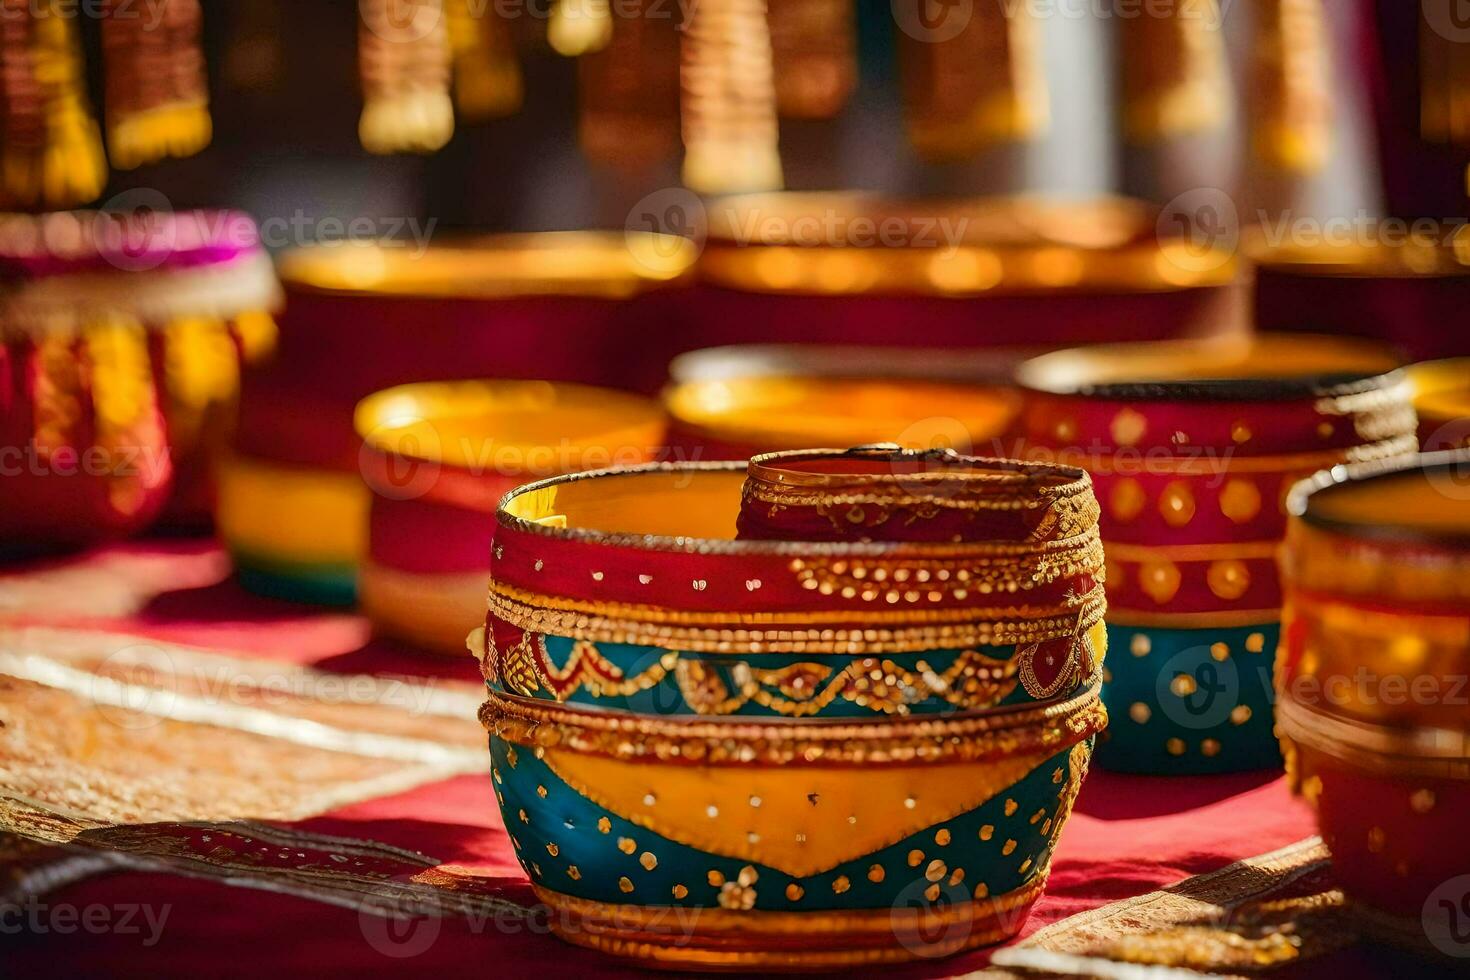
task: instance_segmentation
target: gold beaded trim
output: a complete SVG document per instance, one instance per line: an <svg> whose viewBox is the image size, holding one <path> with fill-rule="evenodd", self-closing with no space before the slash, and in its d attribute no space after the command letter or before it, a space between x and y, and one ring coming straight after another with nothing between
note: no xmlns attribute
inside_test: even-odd
<svg viewBox="0 0 1470 980"><path fill-rule="evenodd" d="M1069 603L1052 607L977 608L865 613L863 617L877 623L939 623L895 628L780 628L782 623L851 623L853 613L833 610L780 613L694 613L593 603L585 604L526 593L492 582L487 605L492 616L526 631L595 642L624 643L708 653L828 653L873 654L1035 643L1071 636L1100 622L1107 607L1101 584ZM710 625L671 625L647 620L668 619L676 623L731 623L768 624L774 628L722 628ZM602 616L598 609L615 614Z"/></svg>
<svg viewBox="0 0 1470 980"><path fill-rule="evenodd" d="M906 526L921 520L931 520L946 512L982 512L1032 510L1042 507L1049 508L1036 529L1029 534L1029 540L1038 541L1050 537L1074 537L1095 529L1102 510L1093 494L1057 500L1034 497L977 497L914 496L899 491L826 493L798 488L747 483L742 495L745 502L755 501L768 507L768 517L772 518L789 507L809 507L819 516L827 520L836 531L851 533L855 528L883 526L897 514Z"/></svg>
<svg viewBox="0 0 1470 980"><path fill-rule="evenodd" d="M630 761L701 765L901 765L975 761L1038 753L1054 754L1100 731L1107 724L1107 713L1099 698L1100 681L1094 681L1086 690L1066 700L1036 707L994 710L948 716L874 720L853 723L817 722L798 724L727 719L670 718L575 709L549 702L492 693L479 711L481 721L493 736L540 750L554 748Z"/></svg>
<svg viewBox="0 0 1470 980"><path fill-rule="evenodd" d="M964 602L972 594L1016 593L1051 584L1060 578L1099 574L1104 566L1103 543L1094 537L1084 551L1056 556L1044 555L1018 561L955 564L921 559L889 561L876 566L860 560L818 558L793 560L789 566L804 589L870 603L882 600L888 604L936 602L949 598Z"/></svg>
<svg viewBox="0 0 1470 980"><path fill-rule="evenodd" d="M1379 774L1397 776L1410 775L1453 780L1470 780L1470 733L1430 728L1399 729L1331 716L1284 696L1277 701L1277 735L1347 764Z"/></svg>

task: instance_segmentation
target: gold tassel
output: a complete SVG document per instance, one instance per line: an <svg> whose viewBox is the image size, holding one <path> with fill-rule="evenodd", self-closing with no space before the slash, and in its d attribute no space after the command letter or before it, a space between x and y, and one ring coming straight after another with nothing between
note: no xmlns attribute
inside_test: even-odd
<svg viewBox="0 0 1470 980"><path fill-rule="evenodd" d="M899 21L900 61L909 138L918 155L933 162L948 162L968 158L990 145L1036 138L1049 124L1049 103L1041 55L1040 24L1021 4L1012 12L1006 0L977 0L962 27L947 27L944 19L932 25L919 18L929 0L905 0Z"/></svg>
<svg viewBox="0 0 1470 980"><path fill-rule="evenodd" d="M1221 18L1216 0L1175 0L1167 12L1147 9L1122 21L1122 49L1125 133L1130 143L1147 144L1190 134L1218 131L1229 122L1233 110Z"/></svg>
<svg viewBox="0 0 1470 980"><path fill-rule="evenodd" d="M681 42L681 124L685 153L682 178L688 187L700 193L718 194L775 190L783 185L772 69L772 55L764 0L702 0L694 7Z"/></svg>
<svg viewBox="0 0 1470 980"><path fill-rule="evenodd" d="M128 0L107 0L102 21L108 146L113 164L121 169L131 169L163 159L189 157L204 149L213 138L204 62L200 46L201 14L198 0L155 0L154 5L141 5Z"/></svg>
<svg viewBox="0 0 1470 980"><path fill-rule="evenodd" d="M521 108L524 94L523 78L509 26L489 0L445 0L454 82L455 107L460 117L468 121L479 121L511 115Z"/></svg>
<svg viewBox="0 0 1470 980"><path fill-rule="evenodd" d="M58 10L58 0L0 0L0 117L0 208L53 209L74 206L97 198L106 186L107 172L100 131L85 93L85 78L75 19Z"/></svg>
<svg viewBox="0 0 1470 980"><path fill-rule="evenodd" d="M454 132L454 112L450 92L450 53L447 27L441 0L360 0L359 65L365 102L359 124L359 139L366 150L378 154L406 152L429 153L444 147Z"/></svg>
<svg viewBox="0 0 1470 980"><path fill-rule="evenodd" d="M830 118L840 112L852 93L857 79L855 24L852 0L768 0L768 18L772 49L777 108L781 116L812 119Z"/></svg>
<svg viewBox="0 0 1470 980"><path fill-rule="evenodd" d="M1327 163L1332 139L1331 65L1327 22L1321 0L1260 0L1256 9L1254 128L1253 141L1256 157L1268 167L1289 173L1308 174L1319 172Z"/></svg>
<svg viewBox="0 0 1470 980"><path fill-rule="evenodd" d="M557 0L552 9L547 29L548 44L559 54L569 57L575 57L600 50L610 42L614 28L608 0Z"/></svg>
<svg viewBox="0 0 1470 980"><path fill-rule="evenodd" d="M676 154L679 140L679 41L676 22L672 18L652 16L661 0L639 0L635 15L617 18L610 43L604 49L578 58L579 130L580 144L588 157L600 163L630 171L642 170Z"/></svg>

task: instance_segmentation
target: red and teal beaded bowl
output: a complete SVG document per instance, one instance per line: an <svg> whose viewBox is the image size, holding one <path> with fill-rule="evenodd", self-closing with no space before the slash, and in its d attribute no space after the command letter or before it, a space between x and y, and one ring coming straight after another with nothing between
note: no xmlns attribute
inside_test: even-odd
<svg viewBox="0 0 1470 980"><path fill-rule="evenodd" d="M940 955L1001 940L1017 932L1044 884L1049 860L1105 717L1096 694L1101 658L1099 556L1090 543L1072 541L1073 557L1043 547L735 541L744 466L733 464L650 466L552 479L518 489L501 502L493 548L490 612L479 651L490 694L481 715L490 730L494 785L516 852L564 939L649 964L701 969L787 969L865 965ZM1056 573L1031 579L1038 554L1057 560ZM848 582L884 582L872 597Z"/></svg>
<svg viewBox="0 0 1470 980"><path fill-rule="evenodd" d="M1237 771L1281 764L1271 725L1271 677L1282 603L1276 557L1285 528L1285 494L1298 477L1338 463L1400 456L1415 449L1415 419L1405 378L1391 352L1368 342L1301 335L1263 336L1206 341L1116 345L1054 352L1025 363L1018 372L1025 399L1020 426L1031 456L1081 465L1092 474L1102 511L1100 526L1107 554L1108 630L1114 651L1103 693L1114 721L1098 754L1099 764L1118 770L1167 774Z"/></svg>

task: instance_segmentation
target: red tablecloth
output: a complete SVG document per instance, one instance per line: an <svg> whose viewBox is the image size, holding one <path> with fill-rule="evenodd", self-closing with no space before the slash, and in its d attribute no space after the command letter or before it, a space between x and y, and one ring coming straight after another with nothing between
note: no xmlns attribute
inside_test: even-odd
<svg viewBox="0 0 1470 980"><path fill-rule="evenodd" d="M510 850L483 759L485 738L473 714L481 688L472 660L428 656L370 639L362 619L249 597L229 581L226 558L205 542L137 542L63 560L0 570L0 869L0 974L305 976L476 970L492 975L613 976L637 971L554 939ZM1129 930L1191 945L1201 908L1235 910L1204 924L1227 928L1250 903L1330 893L1330 868L1315 841L1311 815L1288 795L1278 773L1190 779L1129 777L1093 771L1054 861L1048 892L1026 926L1027 949L1096 951L1097 941ZM1320 922L1277 976L1378 977L1398 959L1356 943L1339 920ZM985 968L991 953L983 952L891 970L893 976L949 977ZM1233 868L1233 863L1285 848L1281 855Z"/></svg>

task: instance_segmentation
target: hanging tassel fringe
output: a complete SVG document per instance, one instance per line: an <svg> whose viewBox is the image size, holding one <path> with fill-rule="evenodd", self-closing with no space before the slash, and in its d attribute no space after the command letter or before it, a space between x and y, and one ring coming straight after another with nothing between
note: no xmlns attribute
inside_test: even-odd
<svg viewBox="0 0 1470 980"><path fill-rule="evenodd" d="M55 0L0 0L0 131L0 208L29 210L65 208L92 200L101 194L108 180L99 127L86 97L84 70L74 17L62 15Z"/></svg>
<svg viewBox="0 0 1470 980"><path fill-rule="evenodd" d="M950 37L941 24L934 34L925 31L919 14L928 0L906 0L913 17L900 23L900 58L909 139L919 155L930 162L951 162L971 157L989 146L1031 139L1043 134L1049 124L1048 94L1041 56L1040 25L1022 4L1012 12L1003 0L976 0L969 20Z"/></svg>
<svg viewBox="0 0 1470 980"><path fill-rule="evenodd" d="M440 0L360 0L359 57L364 104L359 124L359 139L366 150L378 154L407 152L430 153L444 147L454 132L454 112L450 92L450 54L446 21Z"/></svg>
<svg viewBox="0 0 1470 980"><path fill-rule="evenodd" d="M681 120L685 154L682 180L692 191L713 194L779 190L783 182L779 148L771 47L764 0L703 0L695 6L681 43Z"/></svg>

